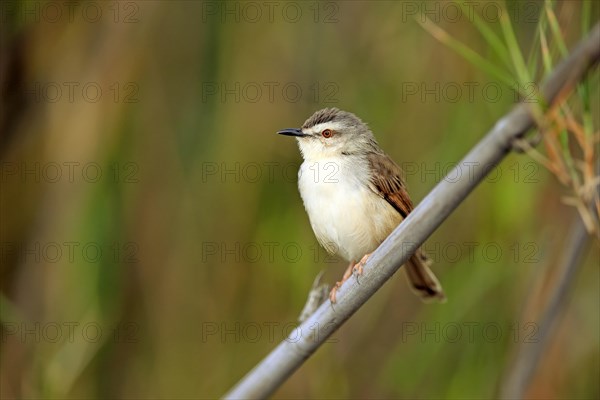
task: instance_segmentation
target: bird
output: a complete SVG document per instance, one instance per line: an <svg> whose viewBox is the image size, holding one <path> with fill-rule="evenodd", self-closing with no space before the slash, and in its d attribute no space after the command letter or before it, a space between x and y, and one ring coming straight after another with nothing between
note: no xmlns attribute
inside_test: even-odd
<svg viewBox="0 0 600 400"><path fill-rule="evenodd" d="M305 121L301 128L286 128L276 133L296 138L303 160L298 172L298 188L313 231L319 243L328 252L346 259L349 264L341 280L334 285L329 295L330 303L336 303L338 288L353 275L362 276L364 266L370 255L407 216L413 209L413 204L409 196L401 168L382 150L368 125L353 113L334 108L326 108L317 111ZM406 264L407 277L412 288L423 301L445 301L446 297L438 280L429 267L432 263L419 247Z"/></svg>

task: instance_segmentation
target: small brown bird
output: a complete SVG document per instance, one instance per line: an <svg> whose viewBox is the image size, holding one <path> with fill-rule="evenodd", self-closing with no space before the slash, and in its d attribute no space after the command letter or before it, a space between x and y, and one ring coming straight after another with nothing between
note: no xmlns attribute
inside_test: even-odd
<svg viewBox="0 0 600 400"><path fill-rule="evenodd" d="M412 211L413 206L403 181L401 168L380 148L368 126L352 113L333 108L327 108L316 112L299 128L284 129L276 133L296 137L304 160L299 171L299 190L313 230L319 242L329 253L339 255L350 262L342 280L336 283L330 294L330 300L335 303L337 290L354 272L359 276L368 257L406 217ZM407 274L412 287L422 299L444 301L445 296L440 284L429 268L430 262L419 248L406 265Z"/></svg>

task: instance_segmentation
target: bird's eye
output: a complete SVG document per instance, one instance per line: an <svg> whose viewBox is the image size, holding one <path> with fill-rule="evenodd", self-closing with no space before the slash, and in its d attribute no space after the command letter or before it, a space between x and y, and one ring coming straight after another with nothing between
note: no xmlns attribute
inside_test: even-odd
<svg viewBox="0 0 600 400"><path fill-rule="evenodd" d="M324 138L329 138L333 136L333 131L330 129L326 129L321 132L323 133L321 133Z"/></svg>

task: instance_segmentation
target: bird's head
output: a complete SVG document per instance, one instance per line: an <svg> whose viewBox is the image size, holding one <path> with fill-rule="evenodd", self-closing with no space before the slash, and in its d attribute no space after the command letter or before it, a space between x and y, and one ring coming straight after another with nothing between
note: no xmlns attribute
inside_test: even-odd
<svg viewBox="0 0 600 400"><path fill-rule="evenodd" d="M279 131L278 134L293 136L297 138L300 149L305 160L311 160L363 153L377 145L371 131L365 123L352 113L333 108L326 108L316 112L299 128L290 128Z"/></svg>

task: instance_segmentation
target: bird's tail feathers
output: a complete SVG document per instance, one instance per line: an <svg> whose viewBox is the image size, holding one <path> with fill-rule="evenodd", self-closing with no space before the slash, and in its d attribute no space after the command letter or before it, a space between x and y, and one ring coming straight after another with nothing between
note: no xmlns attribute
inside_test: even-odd
<svg viewBox="0 0 600 400"><path fill-rule="evenodd" d="M429 267L432 264L430 260L419 248L405 265L408 279L413 291L425 302L429 302L433 301L442 302L446 302L446 297L440 283Z"/></svg>

